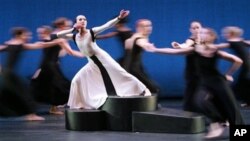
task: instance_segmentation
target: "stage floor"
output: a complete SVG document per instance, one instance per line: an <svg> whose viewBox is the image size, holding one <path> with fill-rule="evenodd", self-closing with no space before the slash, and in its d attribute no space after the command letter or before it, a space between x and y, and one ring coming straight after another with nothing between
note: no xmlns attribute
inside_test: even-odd
<svg viewBox="0 0 250 141"><path fill-rule="evenodd" d="M14 119L6 119L0 118L0 141L29 141L27 140L36 141L202 141L205 133L197 134L178 134L156 133L145 133L123 132L99 131L94 132L72 131L66 130L65 127L64 116L52 115L48 114L46 110L47 110L48 106L46 105L41 105L41 108L39 108L39 115L45 116L46 120L44 121L32 122L22 121L22 118ZM163 107L174 108L180 109L182 104L181 100L165 100L159 102ZM245 120L247 124L250 124L250 108L242 108L241 110L243 114ZM219 139L216 141L227 141L230 139L226 138L227 139Z"/></svg>

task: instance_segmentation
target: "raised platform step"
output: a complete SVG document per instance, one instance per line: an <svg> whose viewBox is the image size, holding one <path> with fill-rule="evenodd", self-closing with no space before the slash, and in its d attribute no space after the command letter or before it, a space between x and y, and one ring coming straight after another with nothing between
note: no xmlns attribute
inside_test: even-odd
<svg viewBox="0 0 250 141"><path fill-rule="evenodd" d="M185 134L200 133L205 131L205 117L201 115L195 113L179 110L167 108L161 108L156 111L146 112L133 112L132 119L132 127L134 132L142 132L163 133L176 133Z"/></svg>
<svg viewBox="0 0 250 141"><path fill-rule="evenodd" d="M107 128L108 130L119 131L132 131L132 112L137 111L155 111L157 108L157 98L156 94L151 96L139 96L127 97L109 96L107 100L103 106L102 105L102 110L106 112L106 122Z"/></svg>
<svg viewBox="0 0 250 141"><path fill-rule="evenodd" d="M66 124L65 122L66 129L70 130L81 131L98 131L105 130L106 128L105 112L101 110L94 110L76 109L66 109L65 112L65 118Z"/></svg>

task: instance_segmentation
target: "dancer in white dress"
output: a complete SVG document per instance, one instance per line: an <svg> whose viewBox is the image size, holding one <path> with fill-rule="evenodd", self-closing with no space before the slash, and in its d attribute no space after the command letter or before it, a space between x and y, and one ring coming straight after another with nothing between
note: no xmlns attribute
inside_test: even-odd
<svg viewBox="0 0 250 141"><path fill-rule="evenodd" d="M56 34L58 37L63 38L73 39L80 50L87 58L88 62L74 77L71 84L70 97L69 95L68 106L72 109L78 108L91 109L97 109L101 107L105 102L108 95L129 96L133 96L142 95L147 96L151 94L144 84L140 82L137 78L127 72L107 53L98 46L95 41L95 36L101 32L115 25L121 19L126 17L129 13L129 11L121 10L118 17L105 23L104 25L90 29L86 29L87 21L85 16L81 15L76 17L76 23L72 29L62 31ZM76 29L79 32L74 35L73 31Z"/></svg>

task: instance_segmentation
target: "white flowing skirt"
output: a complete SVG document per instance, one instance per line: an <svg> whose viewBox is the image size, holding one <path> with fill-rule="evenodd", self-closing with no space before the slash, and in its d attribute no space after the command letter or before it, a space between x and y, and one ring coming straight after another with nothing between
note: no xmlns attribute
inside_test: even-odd
<svg viewBox="0 0 250 141"><path fill-rule="evenodd" d="M108 96L101 73L97 65L88 57L88 63L82 68L78 72L74 77L71 83L70 96L69 95L68 106L72 109L78 108L91 109L97 109L104 104ZM144 84L135 77L127 72L108 54L99 47L96 51L95 55L99 60L107 71L111 79L115 89L118 96L124 97L129 96L136 96L146 92L145 95L151 95L151 94Z"/></svg>

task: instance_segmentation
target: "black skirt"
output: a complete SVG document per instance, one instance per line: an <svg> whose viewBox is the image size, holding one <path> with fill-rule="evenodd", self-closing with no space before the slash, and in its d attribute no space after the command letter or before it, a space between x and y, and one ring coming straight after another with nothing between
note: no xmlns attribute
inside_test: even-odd
<svg viewBox="0 0 250 141"><path fill-rule="evenodd" d="M37 78L33 79L32 78L31 85L32 89L32 93L34 96L36 100L36 101L53 105L60 105L65 104L68 100L70 88L70 81L66 79L66 78L61 71L58 64L56 63L49 63L45 65L44 64L41 68L41 71Z"/></svg>
<svg viewBox="0 0 250 141"><path fill-rule="evenodd" d="M10 71L4 71L0 76L0 116L8 117L15 116L20 116L29 114L34 113L35 109L36 106L32 96L31 97L29 86L28 88L28 83L25 83L25 82L21 77Z"/></svg>

